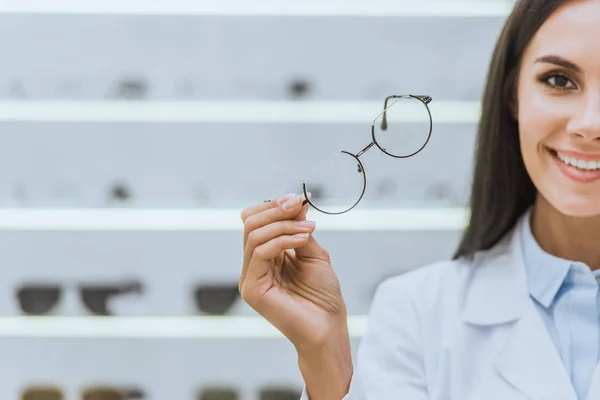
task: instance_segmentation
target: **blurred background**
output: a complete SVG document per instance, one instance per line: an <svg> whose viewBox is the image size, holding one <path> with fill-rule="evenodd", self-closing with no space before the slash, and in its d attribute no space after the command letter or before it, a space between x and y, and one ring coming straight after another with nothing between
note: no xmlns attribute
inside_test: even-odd
<svg viewBox="0 0 600 400"><path fill-rule="evenodd" d="M53 400L145 398L155 400L298 400L303 386L293 346L239 298L237 286L242 264L242 209L291 192L301 193L304 174L326 155L344 150L356 153L372 141L371 127L389 95L414 94L431 96L432 133L426 148L414 157L398 160L373 149L361 157L369 178L364 197L357 207L343 216L329 216L310 209L308 218L317 221L316 238L329 250L347 302L354 351L360 342L375 288L384 279L452 256L465 220L477 120L490 56L513 1L501 0L315 0L298 2L268 0L38 1L0 1L0 287L0 399ZM333 183L322 180L313 188L317 197Z"/></svg>

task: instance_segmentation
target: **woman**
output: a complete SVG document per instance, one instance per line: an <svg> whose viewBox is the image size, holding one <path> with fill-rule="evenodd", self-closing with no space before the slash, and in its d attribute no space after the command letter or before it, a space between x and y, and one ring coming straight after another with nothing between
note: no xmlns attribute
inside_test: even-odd
<svg viewBox="0 0 600 400"><path fill-rule="evenodd" d="M495 48L483 101L483 112L479 127L471 200L471 219L453 259L431 265L388 279L377 287L366 332L360 343L356 365L351 357L346 308L326 250L310 235L316 227L305 221L307 209L298 196L288 196L243 210L245 254L239 289L245 301L283 333L294 344L305 385L304 399L319 400L388 400L497 399L508 400L543 399L567 400L600 399L598 275L600 262L600 0L518 0Z"/></svg>

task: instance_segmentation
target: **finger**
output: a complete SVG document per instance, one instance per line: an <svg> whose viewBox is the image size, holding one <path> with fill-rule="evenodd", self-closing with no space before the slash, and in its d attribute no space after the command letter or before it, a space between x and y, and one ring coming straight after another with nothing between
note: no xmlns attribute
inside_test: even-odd
<svg viewBox="0 0 600 400"><path fill-rule="evenodd" d="M245 279L250 261L256 248L263 244L280 236L285 235L291 235L304 232L311 233L314 229L314 224L307 223L306 221L285 220L271 223L260 228L254 230L249 234L244 251L244 260L240 282Z"/></svg>
<svg viewBox="0 0 600 400"><path fill-rule="evenodd" d="M310 206L308 203L303 206L302 206L301 210L296 216L294 219L298 221L305 220L306 220L307 214L310 207Z"/></svg>
<svg viewBox="0 0 600 400"><path fill-rule="evenodd" d="M255 248L250 262L246 277L241 284L242 287L248 283L252 284L258 281L263 277L268 274L272 264L272 260L277 257L277 255L287 249L293 249L305 245L308 239L308 233L301 233L300 236L290 235L285 235L279 236Z"/></svg>
<svg viewBox="0 0 600 400"><path fill-rule="evenodd" d="M247 237L252 231L261 227L277 221L294 219L301 210L301 205L304 195L286 195L274 202L277 206L272 206L261 212L248 216L244 222L244 232L243 245L246 246Z"/></svg>
<svg viewBox="0 0 600 400"><path fill-rule="evenodd" d="M247 216L242 215L243 219L245 216L244 227L243 247L245 252L248 236L252 231L261 227L280 220L291 220L296 216L299 211L300 200L305 197L302 195L289 194L281 197L273 202L260 205L253 207L247 212ZM247 274L248 266L250 261L248 257L244 256L239 285L240 291L243 281ZM266 208L262 211L257 213L251 214L251 213L262 208ZM286 209L284 209L284 203L291 201L292 205L286 204Z"/></svg>
<svg viewBox="0 0 600 400"><path fill-rule="evenodd" d="M295 193L291 193L282 196L276 199L261 203L247 208L242 211L241 216L243 223L248 217L272 208L278 207L281 203L290 198L296 195Z"/></svg>
<svg viewBox="0 0 600 400"><path fill-rule="evenodd" d="M297 195L286 195L281 197L274 202L279 206L272 206L261 212L250 215L247 217L244 223L244 229L243 248L246 249L248 235L254 230L277 221L294 219L297 215L301 208L302 201L305 199L304 195ZM240 281L240 285L245 278L250 260L246 257L244 257ZM259 206L254 207L255 210L261 207Z"/></svg>
<svg viewBox="0 0 600 400"><path fill-rule="evenodd" d="M317 240L313 237L314 229L309 236L307 242L304 246L300 247L294 249L295 256L299 259L316 258L330 263L330 255L328 251L319 244ZM298 214L295 219L300 221L302 220L306 220L306 215L309 208L309 204L307 203ZM310 193L308 193L308 197L310 198Z"/></svg>
<svg viewBox="0 0 600 400"><path fill-rule="evenodd" d="M308 232L309 233L313 231L315 226L308 221L285 220L272 223L253 231L249 234L244 251L244 261L247 264L252 256L253 251L259 246L277 237L284 235L292 235L298 233Z"/></svg>
<svg viewBox="0 0 600 400"><path fill-rule="evenodd" d="M310 207L310 205L305 199L303 202L303 203L306 201L306 204L303 205L300 212L298 214L294 219L299 221L304 220L306 220L307 213ZM307 192L308 199L311 199L311 193L309 192Z"/></svg>
<svg viewBox="0 0 600 400"><path fill-rule="evenodd" d="M309 236L305 245L304 246L295 248L295 254L297 259L316 259L328 262L330 262L330 255L328 251L320 245L313 235L314 232L309 235Z"/></svg>

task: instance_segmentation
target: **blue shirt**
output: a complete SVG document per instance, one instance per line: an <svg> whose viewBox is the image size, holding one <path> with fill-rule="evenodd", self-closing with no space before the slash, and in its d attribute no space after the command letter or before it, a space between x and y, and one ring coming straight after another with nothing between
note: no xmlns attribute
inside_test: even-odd
<svg viewBox="0 0 600 400"><path fill-rule="evenodd" d="M541 248L532 234L530 225L532 208L529 208L527 217L528 223L523 224L522 246L530 296L534 299L537 307L568 373L579 400L586 399L592 377L600 358L600 302L599 287L600 271L593 271L584 263L562 259L549 254Z"/></svg>

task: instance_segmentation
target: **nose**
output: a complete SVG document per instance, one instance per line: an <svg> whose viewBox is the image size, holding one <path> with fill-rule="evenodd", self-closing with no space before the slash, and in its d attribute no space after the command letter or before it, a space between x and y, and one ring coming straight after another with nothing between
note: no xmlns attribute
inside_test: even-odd
<svg viewBox="0 0 600 400"><path fill-rule="evenodd" d="M600 90L598 90L585 96L584 101L578 108L577 112L573 115L567 128L569 134L577 139L600 141Z"/></svg>

